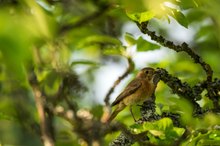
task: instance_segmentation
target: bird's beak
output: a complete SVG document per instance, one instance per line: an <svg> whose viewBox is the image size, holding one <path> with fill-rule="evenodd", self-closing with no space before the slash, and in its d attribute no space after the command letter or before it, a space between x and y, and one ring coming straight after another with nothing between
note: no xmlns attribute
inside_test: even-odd
<svg viewBox="0 0 220 146"><path fill-rule="evenodd" d="M153 82L156 86L157 84L160 80L160 77L158 73L157 72L156 70L153 77Z"/></svg>

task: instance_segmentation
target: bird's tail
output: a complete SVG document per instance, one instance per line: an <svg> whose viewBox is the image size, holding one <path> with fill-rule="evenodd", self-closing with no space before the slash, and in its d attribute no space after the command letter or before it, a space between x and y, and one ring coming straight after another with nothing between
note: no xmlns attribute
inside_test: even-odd
<svg viewBox="0 0 220 146"><path fill-rule="evenodd" d="M109 117L107 121L107 123L109 123L116 117L119 112L123 110L126 106L125 105L121 106L118 105L111 115Z"/></svg>

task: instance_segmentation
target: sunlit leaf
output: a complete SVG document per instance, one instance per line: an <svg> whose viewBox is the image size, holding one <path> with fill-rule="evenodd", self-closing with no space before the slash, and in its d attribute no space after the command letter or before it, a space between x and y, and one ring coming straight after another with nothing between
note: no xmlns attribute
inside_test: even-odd
<svg viewBox="0 0 220 146"><path fill-rule="evenodd" d="M107 48L109 47L103 49L103 51L102 49L103 54L108 55L122 55L125 50L126 49L122 46L117 47L119 48L115 47L117 48L111 47Z"/></svg>
<svg viewBox="0 0 220 146"><path fill-rule="evenodd" d="M181 144L184 146L193 146L197 145L201 146L206 145L215 145L219 143L220 141L220 131L218 130L211 130L210 128L210 130L206 132L202 132L199 130L194 131L190 137L188 137L188 139L183 143Z"/></svg>
<svg viewBox="0 0 220 146"><path fill-rule="evenodd" d="M153 18L154 18L155 14L151 11L144 11L146 12L134 13L130 13L128 12L126 13L128 17L132 20L140 23L148 21Z"/></svg>
<svg viewBox="0 0 220 146"><path fill-rule="evenodd" d="M162 139L166 138L165 137L165 133L161 131L157 130L149 130L149 132L153 135L157 137L161 137L159 138L164 137Z"/></svg>
<svg viewBox="0 0 220 146"><path fill-rule="evenodd" d="M24 0L25 3L26 1L26 3L30 8L33 12L32 15L34 23L38 24L36 25L39 31L45 36L49 38L51 37L51 35L50 28L48 24L48 20L44 12L43 13L43 9L34 1Z"/></svg>
<svg viewBox="0 0 220 146"><path fill-rule="evenodd" d="M42 0L38 0L35 2L37 2L39 6L40 6L44 9L46 13L52 14L54 10L54 6L48 4L46 1Z"/></svg>
<svg viewBox="0 0 220 146"><path fill-rule="evenodd" d="M168 129L172 129L173 128L173 124L171 119L167 118L162 118L164 119L159 120L158 125L159 129L164 130Z"/></svg>
<svg viewBox="0 0 220 146"><path fill-rule="evenodd" d="M134 133L140 133L144 131L143 129L143 125L141 124L134 124L131 126L130 127Z"/></svg>
<svg viewBox="0 0 220 146"><path fill-rule="evenodd" d="M182 136L184 134L185 130L184 128L173 127L173 129L176 133L178 136Z"/></svg>
<svg viewBox="0 0 220 146"><path fill-rule="evenodd" d="M170 145L173 141L174 140L182 136L185 131L185 129L184 128L174 127L173 125L173 121L169 118L163 118L157 121L149 122L145 122L142 124L135 124L130 127L132 131L133 132L137 134L138 133L144 132L148 132L147 135L149 137L149 141L150 141L154 143L158 143L158 145Z"/></svg>

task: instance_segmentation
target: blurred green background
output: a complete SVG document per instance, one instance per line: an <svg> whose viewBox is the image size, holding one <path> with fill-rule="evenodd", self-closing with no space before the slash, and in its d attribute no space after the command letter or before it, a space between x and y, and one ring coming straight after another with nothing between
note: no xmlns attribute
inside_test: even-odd
<svg viewBox="0 0 220 146"><path fill-rule="evenodd" d="M99 120L102 115L105 95L118 77L127 69L127 57L133 58L135 70L117 86L115 91L110 97L112 102L126 84L133 78L139 69L146 66L165 68L172 74L192 85L205 79L205 73L199 65L194 63L186 53L177 53L167 48L161 47L157 42L151 41L149 37L142 34L133 21L143 22L149 20L149 28L165 38L179 44L186 42L211 66L214 72L214 77L219 78L220 74L219 60L220 54L220 2L216 0L182 0L178 1L172 0L140 0L136 1L130 0L9 0L0 0L0 102L0 145L5 146L9 145L36 146L42 145L40 134L39 118L32 88L28 80L30 72L35 71L40 89L49 97L54 96L58 91L63 79L68 75L72 77L72 82L68 84L68 98L78 104L78 111L85 110L89 112L93 118ZM208 133L191 135L191 145L198 144L200 139L211 140L219 140L220 136L219 130L211 130L214 125L220 124L219 116L215 114L208 114L201 120L189 116L192 111L189 103L172 94L169 89L164 83L160 82L156 92L157 113L165 111L176 111L181 112L183 124L194 130L201 128L210 130ZM71 124L63 118L55 115L53 121L55 132L55 145L59 146L78 145L86 145L85 141L73 131L75 125ZM127 108L115 118L129 126L133 124L133 120ZM61 97L58 101L49 100L55 108L68 111L68 107ZM213 107L212 103L203 92L203 96L199 103L205 110ZM119 133L113 133L105 136L103 144L107 146ZM135 107L133 111L140 117L139 108ZM185 145L190 144L185 140Z"/></svg>

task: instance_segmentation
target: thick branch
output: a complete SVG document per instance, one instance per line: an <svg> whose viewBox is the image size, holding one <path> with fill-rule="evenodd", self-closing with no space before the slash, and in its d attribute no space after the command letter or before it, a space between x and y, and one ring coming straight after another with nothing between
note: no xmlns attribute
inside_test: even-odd
<svg viewBox="0 0 220 146"><path fill-rule="evenodd" d="M192 103L194 107L194 114L198 114L202 112L202 110L198 103L196 102L196 98L197 99L201 98L201 95L194 91L186 82L182 83L181 80L176 77L174 77L168 73L165 69L159 68L157 71L157 73L160 75L160 79L171 88L173 93L179 95L181 97L183 97Z"/></svg>
<svg viewBox="0 0 220 146"><path fill-rule="evenodd" d="M147 34L151 37L151 39L157 42L163 46L176 51L177 52L186 52L194 61L196 63L200 64L206 73L207 77L207 81L210 82L212 81L213 72L210 66L210 65L203 61L201 57L194 52L192 48L190 48L186 42L182 43L182 45L176 45L172 42L167 40L163 37L161 36L157 36L154 31L151 31L147 29L148 22L142 22L141 24L137 23L138 26L142 33Z"/></svg>
<svg viewBox="0 0 220 146"><path fill-rule="evenodd" d="M220 109L219 101L220 99L220 79L217 79L217 78L212 82L206 82L206 86L207 92L208 90L207 96L210 97L210 98L213 102L214 107L214 111L218 111L219 113Z"/></svg>
<svg viewBox="0 0 220 146"><path fill-rule="evenodd" d="M213 75L213 71L210 65L203 61L201 57L193 51L193 49L189 47L187 43L185 43L185 42L180 45L176 45L172 42L167 40L163 37L161 36L157 36L154 31L151 31L147 29L148 22L143 22L140 24L136 22L138 26L142 33L147 34L151 37L151 39L157 42L163 46L176 51L177 52L186 52L194 61L196 63L200 64L203 69L206 73L206 81L205 81L198 86L195 86L192 91L193 94L196 93L196 96L191 96L189 93L187 96L191 98L192 103L198 107L193 100L197 99L198 97L200 98L202 97L198 94L199 92L201 93L204 89L208 91L207 96L213 101L214 109L220 111L220 106L219 102L220 96L218 93L219 89L213 88L214 81L213 83L212 79ZM186 86L183 88L188 88L185 82L181 85ZM178 91L178 94L182 94L183 96L183 93L182 93ZM197 88L200 91L193 90ZM190 90L186 90L189 91L190 93Z"/></svg>
<svg viewBox="0 0 220 146"><path fill-rule="evenodd" d="M219 107L218 101L220 97L219 90L220 92L220 79L217 79L217 78L213 81L212 82L204 81L200 83L199 83L192 87L187 83L186 82L182 83L180 79L169 74L165 69L159 68L156 72L160 75L160 79L172 89L172 92L180 96L181 97L183 97L191 102L194 106L194 114L202 114L202 109L196 101L201 100L202 97L201 94L205 89L208 91L207 96L211 97L210 98L213 102L214 106L214 110L220 110ZM211 94L213 95L210 95Z"/></svg>
<svg viewBox="0 0 220 146"><path fill-rule="evenodd" d="M137 134L133 134L128 130L127 130L126 126L120 123L116 123L116 128L121 131L123 132L115 139L115 140L110 143L110 146L129 146L136 142L141 142L145 141L149 139L147 136L148 131Z"/></svg>

